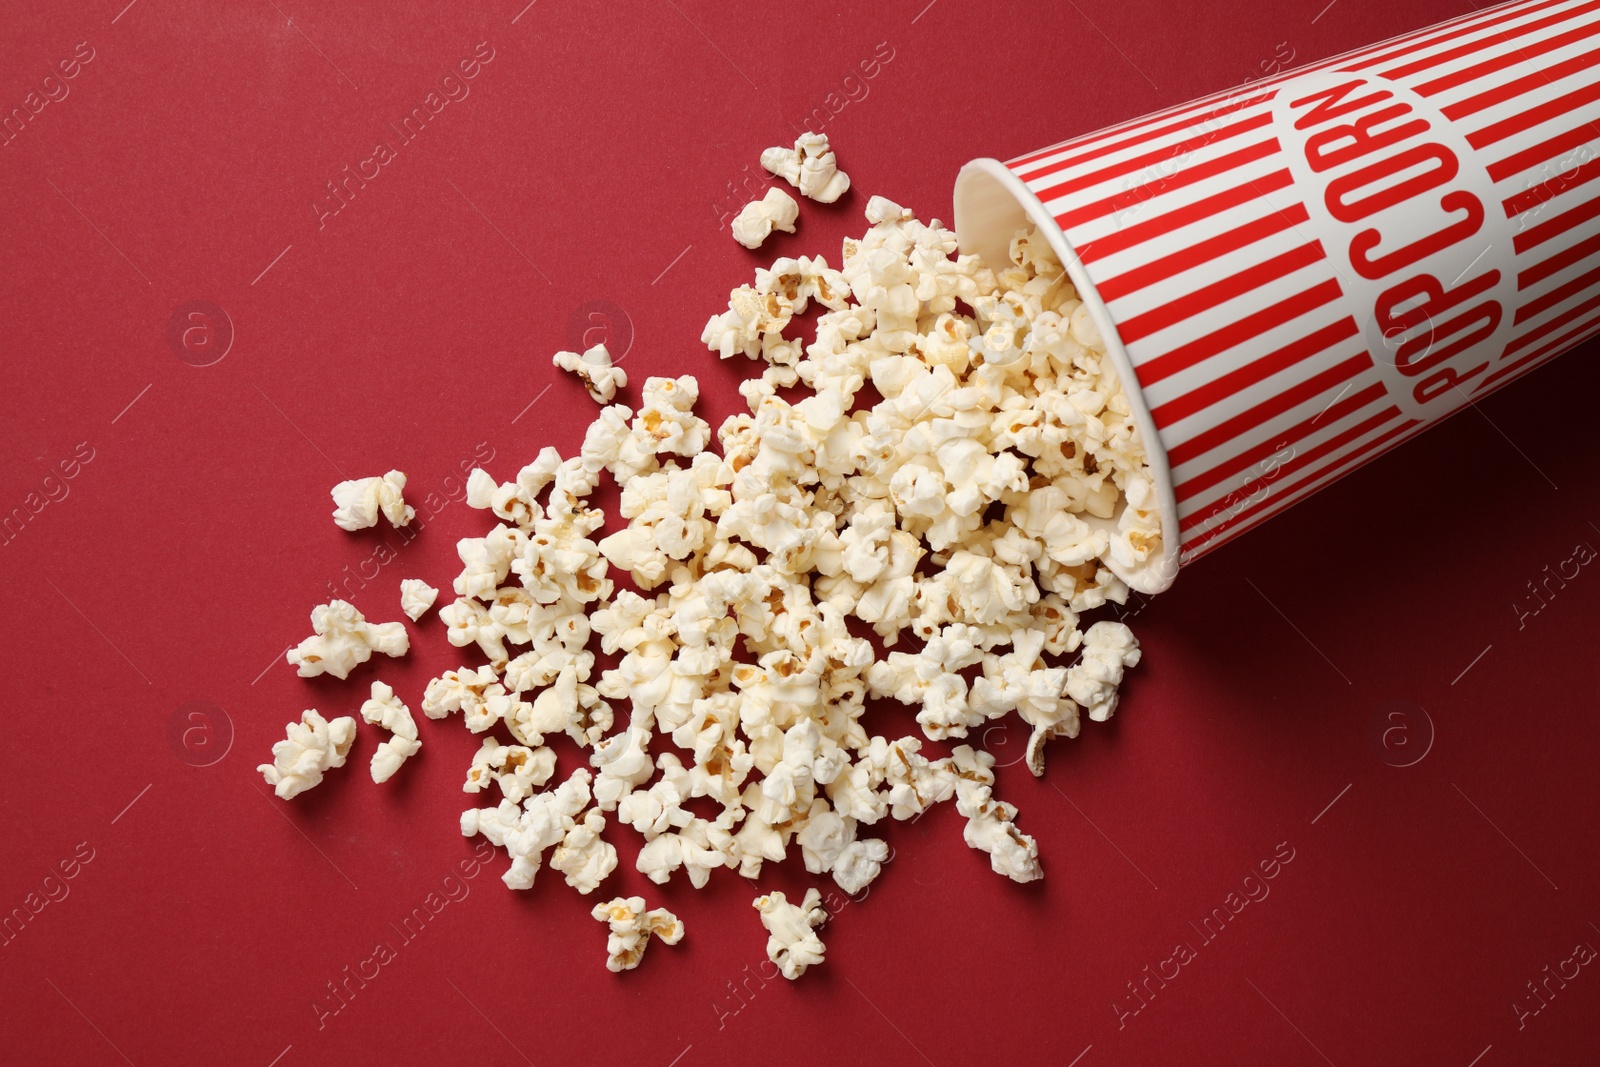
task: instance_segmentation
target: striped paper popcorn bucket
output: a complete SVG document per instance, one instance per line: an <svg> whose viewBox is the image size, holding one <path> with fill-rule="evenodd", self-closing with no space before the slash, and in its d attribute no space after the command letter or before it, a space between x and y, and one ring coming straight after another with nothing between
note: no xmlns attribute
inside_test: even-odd
<svg viewBox="0 0 1600 1067"><path fill-rule="evenodd" d="M1131 400L1162 495L1163 555L1120 577L1142 593L1166 589L1180 568L1600 330L1600 6L1600 0L1520 0L1005 161L978 159L963 168L955 188L955 225L963 250L1003 261L1014 229L1034 223L1048 236L1099 327Z"/></svg>

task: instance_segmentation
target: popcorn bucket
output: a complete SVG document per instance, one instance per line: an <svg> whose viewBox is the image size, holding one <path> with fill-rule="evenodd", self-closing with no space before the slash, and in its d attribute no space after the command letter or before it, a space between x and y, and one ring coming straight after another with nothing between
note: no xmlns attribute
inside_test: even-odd
<svg viewBox="0 0 1600 1067"><path fill-rule="evenodd" d="M962 250L1004 263L1013 231L1031 223L1049 238L1099 328L1129 396L1160 492L1164 552L1120 577L1141 593L1165 590L1181 567L1600 330L1600 0L1519 0L1011 159L978 159L964 166L955 186L954 219Z"/></svg>

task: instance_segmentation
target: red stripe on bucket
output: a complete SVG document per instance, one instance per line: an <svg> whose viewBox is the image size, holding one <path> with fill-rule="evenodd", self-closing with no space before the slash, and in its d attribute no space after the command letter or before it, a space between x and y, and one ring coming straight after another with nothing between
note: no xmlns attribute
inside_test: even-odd
<svg viewBox="0 0 1600 1067"><path fill-rule="evenodd" d="M1121 213L1148 201L1152 196L1165 195L1278 154L1280 147L1275 136L1213 159L1191 165L1173 175L1139 185L1057 215L1058 223L1068 228L1106 216ZM1038 193L1040 200L1048 203L1058 197L1059 186ZM1154 185L1155 193L1147 192Z"/></svg>
<svg viewBox="0 0 1600 1067"><path fill-rule="evenodd" d="M1600 176L1600 156L1582 162L1546 181L1530 187L1505 200L1504 205L1508 217L1514 218L1538 207L1559 195L1579 187ZM1523 246L1519 245L1517 250L1522 252ZM1518 234L1519 241L1524 234Z"/></svg>
<svg viewBox="0 0 1600 1067"><path fill-rule="evenodd" d="M1600 138L1600 129L1590 122L1585 123L1490 164L1487 169L1491 179L1498 183L1516 175L1538 164L1555 158L1564 153ZM1599 91L1592 99L1600 98Z"/></svg>
<svg viewBox="0 0 1600 1067"><path fill-rule="evenodd" d="M1161 306L1119 322L1118 331L1125 344L1134 342L1177 323L1199 315L1217 306L1264 287L1303 268L1326 260L1320 241L1314 240L1239 271L1218 281L1181 296Z"/></svg>
<svg viewBox="0 0 1600 1067"><path fill-rule="evenodd" d="M1600 99L1600 79L1554 98L1521 110L1506 118L1467 135L1467 140L1473 147L1481 149L1550 121L1565 117L1585 104ZM1588 129L1588 135L1584 140L1600 138L1600 130L1589 122L1579 129Z"/></svg>
<svg viewBox="0 0 1600 1067"><path fill-rule="evenodd" d="M1443 108L1442 113L1453 121L1473 115L1526 94L1548 86L1560 80L1592 68L1600 62L1600 48L1571 58L1553 67L1542 69L1492 88L1460 102ZM1600 23L1591 29L1591 34L1600 34Z"/></svg>
<svg viewBox="0 0 1600 1067"><path fill-rule="evenodd" d="M1516 310L1514 322L1519 325L1528 320L1567 301L1600 281L1600 268L1596 268L1574 278L1526 302Z"/></svg>
<svg viewBox="0 0 1600 1067"><path fill-rule="evenodd" d="M1353 318L1346 316L1340 320L1313 332L1235 370L1203 384L1196 388L1153 409L1152 415L1158 425L1169 425L1245 391L1271 376L1298 364L1356 335L1359 330Z"/></svg>
<svg viewBox="0 0 1600 1067"><path fill-rule="evenodd" d="M1381 76L1390 80L1399 80L1483 50L1486 44L1507 43L1541 30L1570 20L1574 12L1565 11L1516 27L1509 33L1502 31L1496 33L1493 39L1470 41L1439 53L1381 72ZM1456 39L1479 30L1491 28L1538 10L1543 10L1558 5L1562 0L1549 1L1510 11L1479 23L1464 26L1454 31L1441 34L1421 44L1418 48ZM1368 69L1385 59L1378 59L1351 65L1352 70Z"/></svg>
<svg viewBox="0 0 1600 1067"><path fill-rule="evenodd" d="M1532 286L1600 252L1600 232L1597 232L1529 267L1518 275L1518 289L1522 290Z"/></svg>
<svg viewBox="0 0 1600 1067"><path fill-rule="evenodd" d="M1600 22L1585 25L1527 46L1515 49L1472 66L1444 75L1417 88L1419 95L1430 97L1474 82L1486 76L1532 60L1534 58L1600 34ZM1592 0L1575 11L1600 9L1600 0ZM1444 112L1454 118L1448 108Z"/></svg>
<svg viewBox="0 0 1600 1067"><path fill-rule="evenodd" d="M1508 356L1527 347L1536 341L1588 311L1600 306L1600 294L1596 294L1582 303L1571 308L1518 336L1507 346L1503 355Z"/></svg>
<svg viewBox="0 0 1600 1067"><path fill-rule="evenodd" d="M1297 203L1282 211L1277 211L1213 237L1176 250L1155 260L1099 282L1096 288L1104 301L1109 303L1188 270L1199 266L1284 231L1309 222L1309 215L1304 205Z"/></svg>
<svg viewBox="0 0 1600 1067"><path fill-rule="evenodd" d="M1215 450L1254 429L1348 381L1374 365L1370 352L1359 352L1279 394L1248 408L1188 440L1166 454L1166 459L1174 469ZM1278 450L1272 447L1257 455L1266 442L1220 461L1214 466L1186 477L1178 487L1179 502L1208 488ZM1384 395L1383 382L1375 382L1353 396L1335 402L1286 431L1293 437L1314 434L1319 419L1328 419L1327 426ZM1357 409L1348 406L1358 402Z"/></svg>
<svg viewBox="0 0 1600 1067"><path fill-rule="evenodd" d="M1177 159L1207 147L1272 125L1271 111L1264 111L1231 125L1144 153L1074 177L1038 194L1043 201L1100 185L1117 178L1151 169L1162 163ZM1040 175L1053 172L1041 170Z"/></svg>
<svg viewBox="0 0 1600 1067"><path fill-rule="evenodd" d="M1596 327L1600 327L1600 314L1579 322L1578 326L1545 345L1516 359L1491 373L1474 391L1475 396L1487 392L1497 383L1502 383L1520 375L1520 368L1532 369L1527 365L1538 361L1540 357L1554 354L1557 349L1563 351L1587 337Z"/></svg>
<svg viewBox="0 0 1600 1067"><path fill-rule="evenodd" d="M1078 250L1080 259L1087 263L1137 246L1152 239L1165 236L1182 227L1292 185L1292 175L1286 168L1251 182L1247 182L1193 202L1154 218L1132 224L1113 233L1083 244Z"/></svg>
<svg viewBox="0 0 1600 1067"><path fill-rule="evenodd" d="M1115 128L1117 135L1139 130L1143 132L1117 140L1098 142L1086 139L1069 140L1038 152L1012 160L1008 164L1023 181L1030 181L1146 143L1165 135L1191 128L1197 120L1204 121L1230 114L1270 99L1274 94L1252 91L1242 99L1232 99L1222 106L1198 115L1186 115L1176 121L1152 128L1151 124L1165 119L1181 109L1171 109L1141 121L1132 122ZM1057 160L1031 171L1019 169L1075 144L1086 148L1081 154Z"/></svg>
<svg viewBox="0 0 1600 1067"><path fill-rule="evenodd" d="M1337 280L1328 279L1187 344L1181 345L1162 355L1143 363L1138 370L1141 383L1148 387L1221 353L1253 339L1275 328L1336 301L1343 295Z"/></svg>

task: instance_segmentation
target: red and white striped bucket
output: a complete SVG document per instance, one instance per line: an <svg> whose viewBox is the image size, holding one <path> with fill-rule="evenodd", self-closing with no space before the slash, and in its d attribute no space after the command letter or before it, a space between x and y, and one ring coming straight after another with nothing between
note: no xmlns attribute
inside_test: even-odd
<svg viewBox="0 0 1600 1067"><path fill-rule="evenodd" d="M1600 330L1600 38L1600 0L1520 0L1012 159L978 159L962 169L955 189L955 225L963 250L1003 261L1012 231L1030 222L1047 234L1103 334L1129 394L1161 491L1164 553L1123 578L1143 593L1168 587L1180 567Z"/></svg>

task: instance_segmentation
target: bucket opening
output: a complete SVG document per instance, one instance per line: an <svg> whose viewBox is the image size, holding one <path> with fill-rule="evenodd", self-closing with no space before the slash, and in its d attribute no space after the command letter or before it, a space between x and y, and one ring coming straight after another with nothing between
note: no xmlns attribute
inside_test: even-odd
<svg viewBox="0 0 1600 1067"><path fill-rule="evenodd" d="M986 157L967 163L960 172L955 185L953 222L960 252L979 255L989 264L1002 264L1008 261L1010 241L1016 230L1032 225L1048 239L1105 341L1106 349L1129 402L1155 485L1161 518L1162 550L1132 569L1108 562L1110 569L1132 589L1143 594L1161 593L1173 583L1180 565L1180 535L1175 494L1166 454L1129 358L1112 319L1076 253L1049 211L1003 163ZM1114 533L1121 511L1108 520L1082 514L1081 519L1094 527Z"/></svg>

